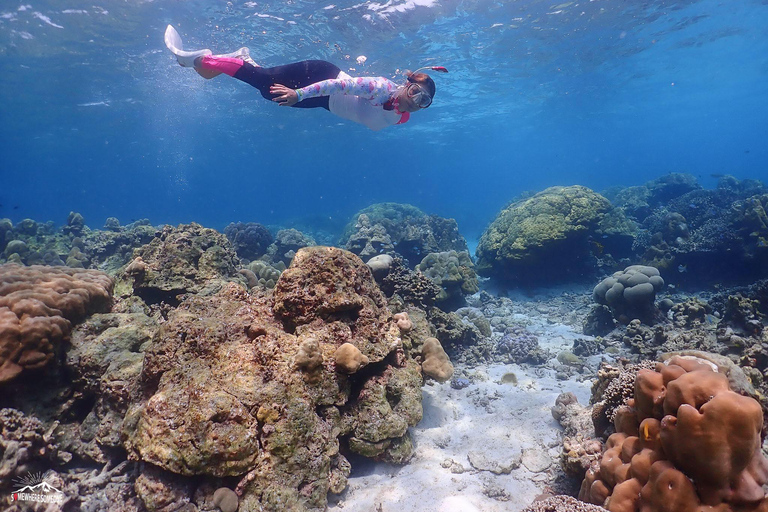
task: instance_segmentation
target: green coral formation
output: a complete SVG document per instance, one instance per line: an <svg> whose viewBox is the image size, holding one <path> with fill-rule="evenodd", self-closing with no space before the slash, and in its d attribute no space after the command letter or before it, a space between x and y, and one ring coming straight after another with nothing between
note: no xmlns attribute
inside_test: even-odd
<svg viewBox="0 0 768 512"><path fill-rule="evenodd" d="M388 202L371 205L357 212L344 229L341 240L346 241L353 235L356 230L356 225L360 215L365 215L372 225L381 224L386 231L395 233L400 230L411 221L425 219L428 215L418 208L409 204Z"/></svg>
<svg viewBox="0 0 768 512"><path fill-rule="evenodd" d="M463 300L463 295L469 295L479 291L477 276L474 270L474 265L468 252L447 251L436 253L429 253L416 268L442 289L436 298L437 302L459 301Z"/></svg>
<svg viewBox="0 0 768 512"><path fill-rule="evenodd" d="M101 270L113 272L131 259L133 250L147 243L154 237L158 230L145 220L135 222L125 227L120 227L118 222L106 231L92 230L84 224L84 219L79 213L71 212L67 224L57 231L52 223L38 223L30 219L24 219L14 226L9 219L0 219L0 262L14 262L28 265L41 264L84 268L97 267Z"/></svg>
<svg viewBox="0 0 768 512"><path fill-rule="evenodd" d="M751 196L737 205L734 225L742 238L750 242L750 248L764 251L768 250L768 214L765 213L768 208L768 194Z"/></svg>
<svg viewBox="0 0 768 512"><path fill-rule="evenodd" d="M583 268L590 253L589 236L594 233L607 212L611 210L611 202L586 187L578 186L565 187L551 187L529 198L513 203L502 211L482 235L477 250L477 271L482 275L493 275L505 281L549 281L564 277Z"/></svg>
<svg viewBox="0 0 768 512"><path fill-rule="evenodd" d="M247 269L242 270L248 281L249 288L259 286L264 288L273 289L282 272L286 267L281 261L274 266L262 260L251 261ZM252 272L252 275L248 274L246 271Z"/></svg>

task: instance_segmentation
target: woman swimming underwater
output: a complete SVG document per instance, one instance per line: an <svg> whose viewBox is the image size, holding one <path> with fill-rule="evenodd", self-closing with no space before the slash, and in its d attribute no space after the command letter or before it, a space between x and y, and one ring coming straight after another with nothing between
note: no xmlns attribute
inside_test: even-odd
<svg viewBox="0 0 768 512"><path fill-rule="evenodd" d="M248 48L244 47L229 54L213 55L211 50L184 51L179 33L169 24L165 33L165 42L181 66L194 68L204 78L209 79L223 73L245 82L258 89L263 97L284 106L303 108L324 108L338 116L364 125L373 130L379 130L388 126L407 122L411 113L430 107L435 93L435 84L428 74L417 72L423 69L446 72L446 68L440 66L421 68L415 72L408 72L406 84L398 84L384 77L352 77L330 62L318 60L307 60L270 68L260 67L250 57Z"/></svg>

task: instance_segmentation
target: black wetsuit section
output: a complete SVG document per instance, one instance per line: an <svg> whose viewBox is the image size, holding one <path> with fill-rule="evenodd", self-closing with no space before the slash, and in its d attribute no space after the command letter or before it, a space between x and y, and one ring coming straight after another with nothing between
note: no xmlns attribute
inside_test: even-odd
<svg viewBox="0 0 768 512"><path fill-rule="evenodd" d="M281 84L292 89L302 88L317 82L329 79L336 79L341 71L337 66L329 62L320 60L307 60L271 68L253 66L247 62L232 76L257 88L265 99L272 100L276 95L271 94L269 89L274 84ZM291 106L299 108L315 108L320 107L329 110L329 97L325 96L307 98Z"/></svg>

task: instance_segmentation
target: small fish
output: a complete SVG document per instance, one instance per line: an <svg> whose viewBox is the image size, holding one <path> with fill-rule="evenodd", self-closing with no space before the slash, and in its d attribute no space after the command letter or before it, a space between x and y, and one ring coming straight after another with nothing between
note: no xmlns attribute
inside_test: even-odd
<svg viewBox="0 0 768 512"><path fill-rule="evenodd" d="M687 265L682 264L678 266L678 272L682 273L687 272Z"/></svg>
<svg viewBox="0 0 768 512"><path fill-rule="evenodd" d="M18 205L14 205L13 208L15 210L16 210L20 207Z"/></svg>

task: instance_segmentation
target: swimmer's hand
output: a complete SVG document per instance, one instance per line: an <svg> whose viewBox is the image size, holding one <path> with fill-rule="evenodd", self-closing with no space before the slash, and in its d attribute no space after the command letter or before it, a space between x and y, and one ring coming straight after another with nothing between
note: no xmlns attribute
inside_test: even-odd
<svg viewBox="0 0 768 512"><path fill-rule="evenodd" d="M296 91L280 84L273 84L270 88L270 93L277 96L271 99L275 102L278 102L280 106L290 106L295 105L298 101L298 97Z"/></svg>

